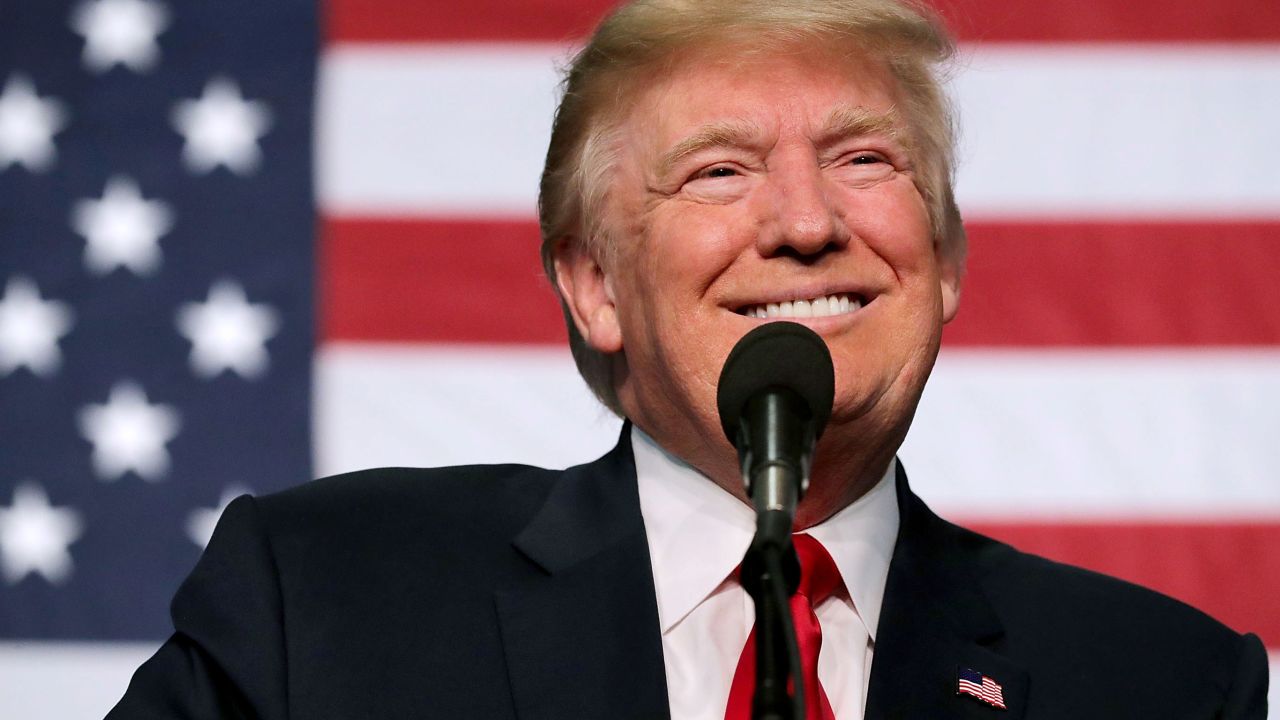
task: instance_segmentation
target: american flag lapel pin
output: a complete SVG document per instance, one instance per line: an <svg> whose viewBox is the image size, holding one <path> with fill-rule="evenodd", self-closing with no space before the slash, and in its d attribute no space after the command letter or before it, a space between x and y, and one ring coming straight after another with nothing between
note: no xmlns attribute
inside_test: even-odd
<svg viewBox="0 0 1280 720"><path fill-rule="evenodd" d="M1003 696L1002 686L993 679L975 670L961 667L958 671L957 687L956 694L969 696L995 708L1003 710L1007 709Z"/></svg>

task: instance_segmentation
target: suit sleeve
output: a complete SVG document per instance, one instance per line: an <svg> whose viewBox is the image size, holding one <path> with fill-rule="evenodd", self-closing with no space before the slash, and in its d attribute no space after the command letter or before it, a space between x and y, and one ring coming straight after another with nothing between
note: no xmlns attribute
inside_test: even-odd
<svg viewBox="0 0 1280 720"><path fill-rule="evenodd" d="M1269 677L1268 658L1262 643L1256 635L1248 634L1242 638L1242 649L1232 684L1220 717L1224 720L1267 720L1267 695L1269 687Z"/></svg>
<svg viewBox="0 0 1280 720"><path fill-rule="evenodd" d="M253 497L241 496L227 507L204 554L172 600L171 613L175 631L159 651L136 671L123 698L108 715L107 720L128 720L253 718L263 720L284 720L288 713L282 601L278 577L270 543Z"/></svg>

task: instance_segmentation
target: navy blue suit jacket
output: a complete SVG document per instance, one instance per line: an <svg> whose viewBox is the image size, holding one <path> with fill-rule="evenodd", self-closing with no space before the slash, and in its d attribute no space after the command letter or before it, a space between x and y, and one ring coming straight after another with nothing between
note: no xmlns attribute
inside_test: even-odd
<svg viewBox="0 0 1280 720"><path fill-rule="evenodd" d="M172 603L175 634L137 673L109 719L192 718L497 719L542 720L667 718L668 704L653 580L629 444L625 438L616 449L593 463L559 472L515 465L373 470L331 478L259 499L240 497L225 511L208 549ZM902 525L888 576L869 689L866 718L1088 719L1265 718L1268 662L1258 637L1238 634L1192 608L1136 586L1025 554L940 520L910 491L902 471L896 480ZM1002 683L1007 712L955 693L959 667L972 668Z"/></svg>

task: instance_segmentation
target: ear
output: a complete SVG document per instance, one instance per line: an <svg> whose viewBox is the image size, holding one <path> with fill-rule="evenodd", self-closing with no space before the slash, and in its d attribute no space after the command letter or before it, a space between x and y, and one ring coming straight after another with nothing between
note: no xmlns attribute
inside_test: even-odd
<svg viewBox="0 0 1280 720"><path fill-rule="evenodd" d="M617 315L613 290L609 276L598 260L595 253L577 238L565 237L556 243L553 255L558 287L579 332L590 347L601 353L616 353L622 350L622 337Z"/></svg>
<svg viewBox="0 0 1280 720"><path fill-rule="evenodd" d="M961 294L961 283L964 272L964 258L956 258L951 256L943 250L938 250L938 259L942 301L943 301L942 318L944 324L950 322L957 315Z"/></svg>

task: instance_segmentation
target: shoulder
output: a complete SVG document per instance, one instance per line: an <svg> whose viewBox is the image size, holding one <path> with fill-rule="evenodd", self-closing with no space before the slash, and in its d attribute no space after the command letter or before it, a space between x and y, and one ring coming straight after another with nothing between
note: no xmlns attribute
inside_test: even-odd
<svg viewBox="0 0 1280 720"><path fill-rule="evenodd" d="M959 530L963 542L975 551L982 576L982 585L990 599L1011 622L1019 624L1052 625L1098 634L1130 636L1163 629L1170 637L1179 636L1196 643L1229 641L1238 635L1207 614L1179 600L1130 582L1021 551L998 541L966 530Z"/></svg>
<svg viewBox="0 0 1280 720"><path fill-rule="evenodd" d="M381 468L320 479L286 491L257 497L241 496L226 509L194 576L217 581L189 583L192 591L228 583L227 577L253 576L233 582L269 589L297 621L323 623L325 615L380 614L374 599L391 597L436 608L451 602L477 603L495 588L530 573L530 566L511 544L539 512L563 471L503 464L499 466L461 466L431 469Z"/></svg>
<svg viewBox="0 0 1280 720"><path fill-rule="evenodd" d="M929 558L925 562L954 583L979 589L1003 625L1009 642L1048 643L1080 658L1119 648L1127 648L1169 661L1176 658L1217 656L1222 659L1238 657L1244 637L1200 610L1164 594L1127 581L1018 550L1012 546L942 519L906 486L905 474L900 473L898 490L903 522L902 535L910 533L917 558Z"/></svg>
<svg viewBox="0 0 1280 720"><path fill-rule="evenodd" d="M259 497L253 501L262 524L275 536L309 535L316 534L353 541L370 536L394 536L405 533L417 536L448 534L459 537L478 532L491 536L507 530L517 533L541 505L562 471L519 465L472 465L435 468L376 468L318 479L285 491Z"/></svg>
<svg viewBox="0 0 1280 720"><path fill-rule="evenodd" d="M1040 683L1053 687L1059 683L1065 695L1084 682L1098 688L1109 687L1115 678L1160 680L1150 688L1201 687L1213 702L1245 690L1242 685L1265 686L1266 658L1257 637L1238 633L1202 611L1169 596L1129 582L1020 551L1003 543L956 527L957 540L977 558L978 581L1004 626L1006 649L1036 671ZM1147 690L1135 687L1125 692L1143 695ZM1144 701L1158 703L1154 697Z"/></svg>
<svg viewBox="0 0 1280 720"><path fill-rule="evenodd" d="M562 471L514 465L444 467L432 469L380 468L319 479L291 489L259 497L241 496L224 511L200 564L202 568L226 566L227 572L241 572L253 564L262 577L280 576L285 593L304 593L332 582L333 577L361 579L376 586L394 586L408 574L466 567L516 567L511 543L541 509Z"/></svg>
<svg viewBox="0 0 1280 720"><path fill-rule="evenodd" d="M386 513L458 511L458 503L483 504L488 510L498 505L536 501L545 495L563 471L520 465L471 465L431 468L388 467L357 471L318 479L290 489L258 498L258 505L269 515L308 515L312 514L348 516L370 511Z"/></svg>

